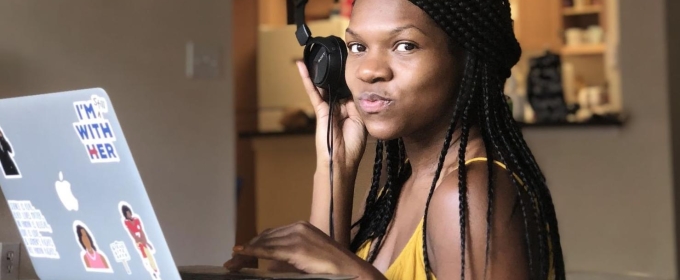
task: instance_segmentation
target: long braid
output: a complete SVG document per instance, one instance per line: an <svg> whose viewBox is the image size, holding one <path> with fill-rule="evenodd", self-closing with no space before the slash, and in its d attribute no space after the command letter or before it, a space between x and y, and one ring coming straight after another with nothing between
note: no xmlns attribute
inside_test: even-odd
<svg viewBox="0 0 680 280"><path fill-rule="evenodd" d="M466 247L467 232L466 228L468 216L467 213L468 208L467 193L467 171L466 158L465 156L469 138L469 134L472 124L468 113L478 95L474 93L477 89L477 82L480 76L479 73L480 68L478 64L475 64L473 73L472 85L470 91L471 96L467 98L467 103L464 108L463 113L461 116L461 122L462 126L461 137L458 154L458 176L459 184L458 188L459 194L459 215L461 251L461 280L465 280Z"/></svg>
<svg viewBox="0 0 680 280"><path fill-rule="evenodd" d="M527 207L525 202L522 198L522 193L526 192L532 201L534 196L531 188L524 189L526 182L523 185L517 181L515 177L511 175L511 180L517 191L518 198L522 212L525 230L525 243L527 244L528 252L528 257L529 267L533 267L533 253L528 222ZM512 147L504 135L506 127L503 126L504 122L500 121L501 117L498 116L498 111L501 110L505 103L503 98L491 98L490 105L498 110L491 110L490 115L493 115L493 124L496 130L502 133L496 133L497 137L506 147ZM506 152L510 161L509 163L506 158L502 158L504 164L513 166L513 167L519 175L524 181L528 180L523 168L518 162L517 157L513 151L517 149L511 148L506 148L505 154ZM544 245L542 231L540 226L541 222L537 217L538 212L533 202L528 205L532 208L531 209L537 226L537 232L539 252L539 256L544 257L543 249ZM493 96L493 92L497 92L497 95L501 95L500 91L492 91L495 89L492 86L491 91L488 95ZM544 267L544 262L540 262L541 267ZM496 105L498 101L501 105ZM498 154L502 156L502 152Z"/></svg>
<svg viewBox="0 0 680 280"><path fill-rule="evenodd" d="M438 180L447 154L450 147L454 130L458 119L458 115L460 115L459 106L463 101L463 92L465 92L468 85L468 81L472 80L471 74L475 70L473 57L468 57L465 64L465 68L461 82L461 91L458 95L457 100L455 104L454 111L449 127L447 131L441 153L440 153L437 167L433 181L428 194L423 221L423 244L424 260L427 279L429 280L431 275L430 272L431 272L429 260L429 256L427 253L427 221L429 206Z"/></svg>
<svg viewBox="0 0 680 280"><path fill-rule="evenodd" d="M496 151L500 149L497 142L493 140L489 124L489 95L487 91L488 87L487 68L484 64L483 86L482 87L485 92L482 102L479 103L478 109L480 128L487 156L488 184L487 199L488 203L486 219L487 219L485 256L484 279L486 279L487 270L490 256L490 247L492 230L493 205L494 201L493 164L493 152L494 148Z"/></svg>
<svg viewBox="0 0 680 280"><path fill-rule="evenodd" d="M350 248L355 251L362 246L365 241L370 239L377 238L375 246L371 253L370 261L373 261L377 255L388 226L394 214L396 203L400 193L401 187L406 178L410 175L410 164L404 164L405 152L401 139L386 141L378 140L376 147L376 154L374 166L372 184L366 201L364 216L353 226L359 226L359 231L351 243ZM385 159L387 167L387 179L383 188L380 187L380 179L382 171L383 161L383 150L386 151Z"/></svg>
<svg viewBox="0 0 680 280"><path fill-rule="evenodd" d="M462 131L458 156L459 184L459 219L460 227L461 249L461 280L465 280L465 273L466 239L467 211L468 207L467 202L467 168L465 162L465 155L468 142L468 138L471 124L468 115L469 108L474 99L470 98L468 103L461 117L462 119Z"/></svg>
<svg viewBox="0 0 680 280"><path fill-rule="evenodd" d="M532 173L539 175L536 179L540 184L536 186L537 192L539 195L538 199L546 204L540 203L541 209L541 214L544 215L549 228L550 241L553 253L555 273L557 279L565 279L565 274L564 263L557 220L554 206L550 192L545 182L545 178L539 168L531 151L529 150L520 130L512 118L512 115L507 106L503 106L501 109L513 139L520 143L519 147L523 154L525 159L528 159L530 165L534 169Z"/></svg>
<svg viewBox="0 0 680 280"><path fill-rule="evenodd" d="M501 99L501 104L499 112L505 126L499 127L499 131L502 131L501 135L508 135L502 139L510 138L506 145L514 145L510 151L511 158L522 178L538 182L535 184L525 185L527 193L530 199L534 220L537 226L537 231L539 255L544 260L549 259L548 244L549 240L546 236L543 227L539 225L551 223L547 217L546 208L543 203L538 202L544 200L542 193L542 189L548 189L541 177L535 174L541 174L536 163L532 160L533 156L528 155L526 145L522 145L523 139L518 136L519 130L512 119L508 120L508 116L512 116L504 99ZM549 265L545 262L540 262L541 279L547 277L549 270ZM512 151L520 151L519 157L524 165L524 167L518 163Z"/></svg>
<svg viewBox="0 0 680 280"><path fill-rule="evenodd" d="M380 179L382 171L383 155L383 140L377 140L376 144L376 148L374 164L373 169L372 182L365 203L364 207L367 209L372 209L376 202L377 198L378 190L380 186ZM365 216L363 216L350 227L354 228L361 225L366 221ZM351 246L352 250L356 250L362 244L356 244L352 243ZM355 238L355 240L359 240L360 239Z"/></svg>
<svg viewBox="0 0 680 280"><path fill-rule="evenodd" d="M398 139L386 141L387 180L382 193L379 197L380 203L379 208L376 209L377 215L374 227L377 240L369 254L368 261L373 262L377 256L377 254L382 246L384 238L391 220L393 218L398 198L403 184L397 181L398 177L398 167L400 163Z"/></svg>
<svg viewBox="0 0 680 280"><path fill-rule="evenodd" d="M398 139L399 157L400 161L398 162L400 163L399 168L399 173L398 173L400 177L404 174L401 173L404 171L405 167L408 163L406 162L407 158L404 144L402 138Z"/></svg>

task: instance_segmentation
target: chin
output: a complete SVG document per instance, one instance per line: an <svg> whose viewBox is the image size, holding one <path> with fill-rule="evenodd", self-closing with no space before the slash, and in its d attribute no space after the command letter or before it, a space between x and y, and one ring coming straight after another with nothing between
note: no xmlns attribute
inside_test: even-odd
<svg viewBox="0 0 680 280"><path fill-rule="evenodd" d="M398 138L402 136L399 132L396 125L390 122L374 121L365 121L366 128L368 133L373 137L377 139L384 140L389 140Z"/></svg>

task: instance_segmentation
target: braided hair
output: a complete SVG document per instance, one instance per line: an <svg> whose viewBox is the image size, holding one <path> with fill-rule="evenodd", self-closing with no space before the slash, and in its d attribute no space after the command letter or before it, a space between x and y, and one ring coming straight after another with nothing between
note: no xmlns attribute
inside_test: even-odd
<svg viewBox="0 0 680 280"><path fill-rule="evenodd" d="M455 131L460 128L458 163L459 214L461 249L461 279L465 279L466 230L468 210L465 156L470 131L473 126L479 127L487 155L488 183L488 197L486 237L486 268L488 264L494 196L493 160L499 160L516 176L510 176L517 195L516 207L520 209L523 219L531 279L549 279L552 270L556 280L565 279L565 271L556 216L551 196L544 177L518 126L514 120L502 90L505 81L510 75L511 68L518 62L521 55L521 48L514 34L509 0L408 0L424 11L446 32L455 44L465 50L465 64L455 105L426 202L423 225L423 243L424 259L428 280L431 270L427 250L427 218L429 206ZM401 139L377 141L372 183L365 203L364 215L351 227L360 227L349 247L355 252L369 240L375 240L366 260L373 262L382 246L383 238L393 217L402 186L410 175L411 170ZM387 165L385 185L381 187L379 183L383 164ZM535 238L530 238L530 232L535 233ZM530 201L524 201L523 197L528 197Z"/></svg>

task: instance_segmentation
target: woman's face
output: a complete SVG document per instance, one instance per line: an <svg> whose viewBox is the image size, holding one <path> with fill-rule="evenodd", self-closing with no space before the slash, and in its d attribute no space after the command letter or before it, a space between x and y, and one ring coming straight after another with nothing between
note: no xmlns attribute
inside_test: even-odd
<svg viewBox="0 0 680 280"><path fill-rule="evenodd" d="M81 240L86 249L88 249L92 248L91 242L89 238L88 239L87 231L84 229L80 229L81 235Z"/></svg>
<svg viewBox="0 0 680 280"><path fill-rule="evenodd" d="M423 10L406 0L357 0L353 10L345 38L348 46L348 54L346 70L346 79L357 107L370 134L379 139L391 139L409 136L448 125L455 100L454 87L458 82L459 65L450 50L448 36Z"/></svg>

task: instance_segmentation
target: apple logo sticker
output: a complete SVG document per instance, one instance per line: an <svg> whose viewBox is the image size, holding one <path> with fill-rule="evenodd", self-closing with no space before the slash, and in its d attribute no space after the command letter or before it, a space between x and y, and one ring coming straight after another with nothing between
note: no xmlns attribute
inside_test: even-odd
<svg viewBox="0 0 680 280"><path fill-rule="evenodd" d="M63 174L60 170L59 175L59 180L55 184L56 191L61 201L67 210L72 211L78 211L78 201L73 195L71 190L71 186L69 182L63 179Z"/></svg>

